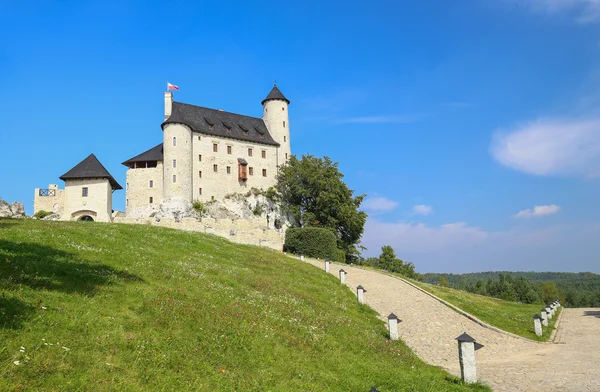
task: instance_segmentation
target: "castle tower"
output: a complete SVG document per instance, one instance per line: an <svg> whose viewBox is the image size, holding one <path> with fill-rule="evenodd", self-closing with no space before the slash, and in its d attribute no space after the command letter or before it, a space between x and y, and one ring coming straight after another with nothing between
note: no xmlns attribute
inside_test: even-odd
<svg viewBox="0 0 600 392"><path fill-rule="evenodd" d="M192 131L190 127L186 125L178 123L168 123L163 125L163 151L164 155L163 166L163 180L164 200L183 200L190 203L193 201L192 182ZM165 120L171 116L173 108L173 100L171 92L164 92L165 104Z"/></svg>
<svg viewBox="0 0 600 392"><path fill-rule="evenodd" d="M275 84L273 88L267 96L261 103L263 106L263 120L267 128L275 141L279 143L280 147L278 148L277 165L281 165L287 162L291 155L290 135L289 128L288 106L290 102L281 92Z"/></svg>

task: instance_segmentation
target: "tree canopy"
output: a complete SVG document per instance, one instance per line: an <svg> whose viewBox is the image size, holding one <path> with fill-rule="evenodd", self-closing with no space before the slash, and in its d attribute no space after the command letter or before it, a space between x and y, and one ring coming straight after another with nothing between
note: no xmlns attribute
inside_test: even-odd
<svg viewBox="0 0 600 392"><path fill-rule="evenodd" d="M282 203L294 217L299 227L320 227L329 228L336 236L338 243L338 247L346 252L348 260L353 260L358 254L356 247L363 233L367 214L359 209L365 195L354 196L354 192L343 181L343 174L339 171L337 162L333 162L329 157L319 158L312 155L305 155L300 159L292 155L288 163L279 168L277 189L280 194Z"/></svg>

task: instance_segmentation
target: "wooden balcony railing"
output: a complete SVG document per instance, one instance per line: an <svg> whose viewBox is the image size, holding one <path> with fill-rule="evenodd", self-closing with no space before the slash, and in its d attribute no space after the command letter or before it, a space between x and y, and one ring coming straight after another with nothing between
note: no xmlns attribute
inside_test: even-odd
<svg viewBox="0 0 600 392"><path fill-rule="evenodd" d="M55 191L55 189L39 189L39 196L56 196Z"/></svg>

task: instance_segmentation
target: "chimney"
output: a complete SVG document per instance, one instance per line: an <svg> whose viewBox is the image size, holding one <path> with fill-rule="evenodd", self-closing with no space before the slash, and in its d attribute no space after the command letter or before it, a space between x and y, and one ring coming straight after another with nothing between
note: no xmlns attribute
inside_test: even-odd
<svg viewBox="0 0 600 392"><path fill-rule="evenodd" d="M173 96L172 92L165 92L164 95L164 101L165 105L164 112L164 119L166 120L171 116L172 110Z"/></svg>

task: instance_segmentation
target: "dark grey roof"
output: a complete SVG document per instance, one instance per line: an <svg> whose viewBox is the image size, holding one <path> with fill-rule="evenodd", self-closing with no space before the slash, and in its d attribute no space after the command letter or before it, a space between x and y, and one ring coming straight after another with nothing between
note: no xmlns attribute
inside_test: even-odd
<svg viewBox="0 0 600 392"><path fill-rule="evenodd" d="M267 97L260 103L264 105L265 102L271 100L283 100L290 104L290 102L281 92L276 85L275 85L268 95L267 96Z"/></svg>
<svg viewBox="0 0 600 392"><path fill-rule="evenodd" d="M127 166L130 163L138 162L159 161L163 161L163 143L160 144L122 163L122 164Z"/></svg>
<svg viewBox="0 0 600 392"><path fill-rule="evenodd" d="M171 116L162 124L163 130L165 124L175 123L179 123L187 125L195 132L216 136L240 140L269 145L280 146L269 133L262 119L188 104L173 102Z"/></svg>
<svg viewBox="0 0 600 392"><path fill-rule="evenodd" d="M91 154L66 173L59 177L61 180L65 181L69 179L100 178L104 178L108 179L113 190L123 189L106 169L99 161L94 154Z"/></svg>

